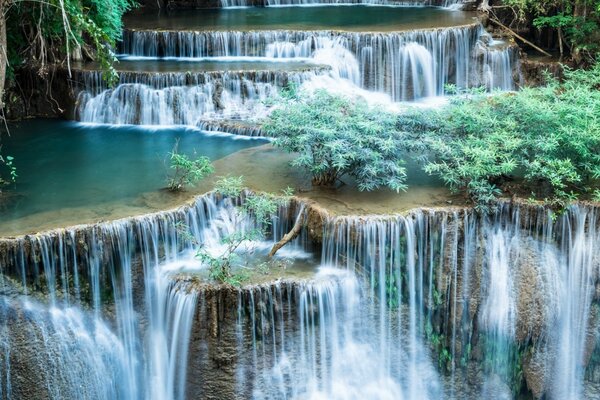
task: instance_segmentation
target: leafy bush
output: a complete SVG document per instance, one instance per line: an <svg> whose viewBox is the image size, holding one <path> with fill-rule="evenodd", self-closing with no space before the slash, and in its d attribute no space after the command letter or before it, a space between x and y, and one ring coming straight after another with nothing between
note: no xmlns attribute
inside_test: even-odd
<svg viewBox="0 0 600 400"><path fill-rule="evenodd" d="M66 58L72 50L79 46L85 47L84 53L95 58L105 69L105 80L114 81L116 74L112 66L114 59L112 49L121 36L122 30L122 15L137 5L136 0L62 0L30 1L6 0L3 7L6 17L8 60L8 68L14 68L28 61L42 68L46 62L59 62Z"/></svg>
<svg viewBox="0 0 600 400"><path fill-rule="evenodd" d="M552 80L548 86L540 88L526 88L517 93L499 94L487 96L476 93L454 98L449 106L437 111L418 111L402 115L399 119L399 124L404 130L419 134L422 148L427 160L424 167L428 173L438 175L453 190L467 190L483 209L500 193L499 185L505 182L510 175L519 175L538 189L538 196L552 198L558 201L571 200L579 193L592 191L590 187L600 176L600 65L590 70L566 71L566 79L562 84Z"/></svg>
<svg viewBox="0 0 600 400"><path fill-rule="evenodd" d="M209 158L202 156L195 159L191 159L186 155L178 153L176 145L170 155L170 168L172 172L167 181L168 189L172 191L179 191L184 190L186 186L192 186L214 172L214 168Z"/></svg>
<svg viewBox="0 0 600 400"><path fill-rule="evenodd" d="M265 133L276 138L275 145L289 152L298 153L298 157L292 161L292 165L306 169L312 176L312 183L317 186L333 186L346 174L356 179L359 189L368 191L383 187L398 191L406 189L405 180L406 175L401 154L404 148L404 138L396 129L396 118L394 114L371 108L364 101L347 99L331 95L324 91L318 91L313 94L303 93L284 97L283 103L272 112L262 128Z"/></svg>

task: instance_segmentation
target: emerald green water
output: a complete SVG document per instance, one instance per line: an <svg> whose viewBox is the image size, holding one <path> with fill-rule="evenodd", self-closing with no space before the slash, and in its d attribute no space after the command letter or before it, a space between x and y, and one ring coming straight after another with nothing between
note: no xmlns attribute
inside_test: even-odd
<svg viewBox="0 0 600 400"><path fill-rule="evenodd" d="M108 202L124 202L136 198L140 194L159 190L165 186L169 153L178 140L180 153L203 155L215 160L240 150L265 143L265 140L239 138L229 135L224 136L211 135L194 130L176 127L153 130L141 127L88 126L71 122L39 119L26 121L10 126L11 136L2 136L3 154L12 155L19 175L16 187L9 187L7 198L0 205L0 223L36 214L64 208L89 207Z"/></svg>
<svg viewBox="0 0 600 400"><path fill-rule="evenodd" d="M130 29L222 31L279 30L326 30L363 31L392 31L433 28L462 25L474 22L474 13L430 7L391 7L354 5L348 6L290 7L226 9L214 9L179 12L164 14L135 14L126 18L125 26Z"/></svg>

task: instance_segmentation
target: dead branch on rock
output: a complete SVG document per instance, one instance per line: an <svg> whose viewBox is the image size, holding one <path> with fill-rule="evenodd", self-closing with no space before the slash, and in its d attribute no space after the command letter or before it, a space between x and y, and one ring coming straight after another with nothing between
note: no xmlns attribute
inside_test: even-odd
<svg viewBox="0 0 600 400"><path fill-rule="evenodd" d="M300 234L302 229L304 225L305 218L305 214L303 211L297 218L293 227L288 233L284 235L282 239L274 245L268 255L269 257L273 257L277 251L287 244L293 240Z"/></svg>

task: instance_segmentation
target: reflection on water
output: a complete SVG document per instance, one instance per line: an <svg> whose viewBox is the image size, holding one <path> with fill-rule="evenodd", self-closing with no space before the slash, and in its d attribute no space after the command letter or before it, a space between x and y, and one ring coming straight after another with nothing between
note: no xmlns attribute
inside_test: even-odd
<svg viewBox="0 0 600 400"><path fill-rule="evenodd" d="M215 9L179 12L164 14L152 14L134 15L127 18L125 24L128 28L162 30L272 30L276 29L295 30L310 30L323 29L357 31L390 31L433 28L468 24L473 22L474 13L427 7L383 7L355 5L351 7L330 6L316 7L247 8L237 9Z"/></svg>

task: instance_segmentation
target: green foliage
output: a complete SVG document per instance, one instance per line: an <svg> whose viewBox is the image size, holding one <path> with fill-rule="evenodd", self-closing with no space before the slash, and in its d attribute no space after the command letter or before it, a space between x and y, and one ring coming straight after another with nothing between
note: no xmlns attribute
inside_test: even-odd
<svg viewBox="0 0 600 400"><path fill-rule="evenodd" d="M313 94L296 92L292 89L284 98L281 105L273 111L263 126L263 131L268 135L276 138L275 145L289 152L298 153L298 157L292 161L292 165L306 169L311 174L314 185L332 186L346 174L355 178L360 190L373 190L384 186L396 191L405 190L405 170L401 156L404 146L403 136L395 129L395 118L393 114L371 108L363 101L355 101L331 95L324 91L318 91Z"/></svg>
<svg viewBox="0 0 600 400"><path fill-rule="evenodd" d="M208 251L201 246L197 253L196 257L201 260L204 264L208 266L210 278L219 282L237 285L243 281L242 277L239 273L243 268L233 272L233 266L240 261L240 257L236 252L244 243L256 240L260 237L260 231L256 230L252 230L247 232L241 231L226 236L221 240L225 247L224 251L219 254L215 255Z"/></svg>
<svg viewBox="0 0 600 400"><path fill-rule="evenodd" d="M9 69L17 67L26 61L43 64L47 62L58 62L66 58L69 52L79 46L91 45L96 59L105 70L104 79L112 83L117 75L111 65L115 60L112 49L121 36L123 14L137 5L134 0L49 0L45 1L19 0L8 0L6 7L7 32ZM9 70L9 76L13 73Z"/></svg>
<svg viewBox="0 0 600 400"><path fill-rule="evenodd" d="M556 31L559 39L568 47L575 56L583 55L592 61L600 49L600 0L504 0L505 4L513 9L521 21L533 18L533 25L538 28L549 28Z"/></svg>
<svg viewBox="0 0 600 400"><path fill-rule="evenodd" d="M203 156L191 159L186 155L178 153L177 144L170 154L170 163L171 175L167 178L168 189L172 191L179 191L183 190L188 186L192 186L214 172L214 168L209 158Z"/></svg>
<svg viewBox="0 0 600 400"><path fill-rule="evenodd" d="M419 141L426 158L425 169L429 174L437 175L454 191L464 190L468 192L476 202L480 210L485 211L493 200L501 193L500 186L514 175L518 175L537 188L537 194L562 204L574 200L578 194L589 191L589 185L600 178L600 92L597 87L600 82L600 66L596 65L593 69L573 71L567 69L565 82L561 83L554 81L542 88L525 88L521 92L488 96L473 94L454 98L449 106L437 111L417 111L402 115L398 121L403 130L420 133Z"/></svg>
<svg viewBox="0 0 600 400"><path fill-rule="evenodd" d="M215 184L215 191L220 194L227 197L235 197L239 196L242 192L244 187L244 180L243 176L235 177L228 176L226 177L221 177Z"/></svg>
<svg viewBox="0 0 600 400"><path fill-rule="evenodd" d="M0 175L0 194L1 192L1 188L12 183L16 183L17 177L17 170L14 164L14 158L11 156L3 156L0 152L0 167L4 165L4 169L8 171L6 178ZM0 149L1 151L1 146Z"/></svg>

